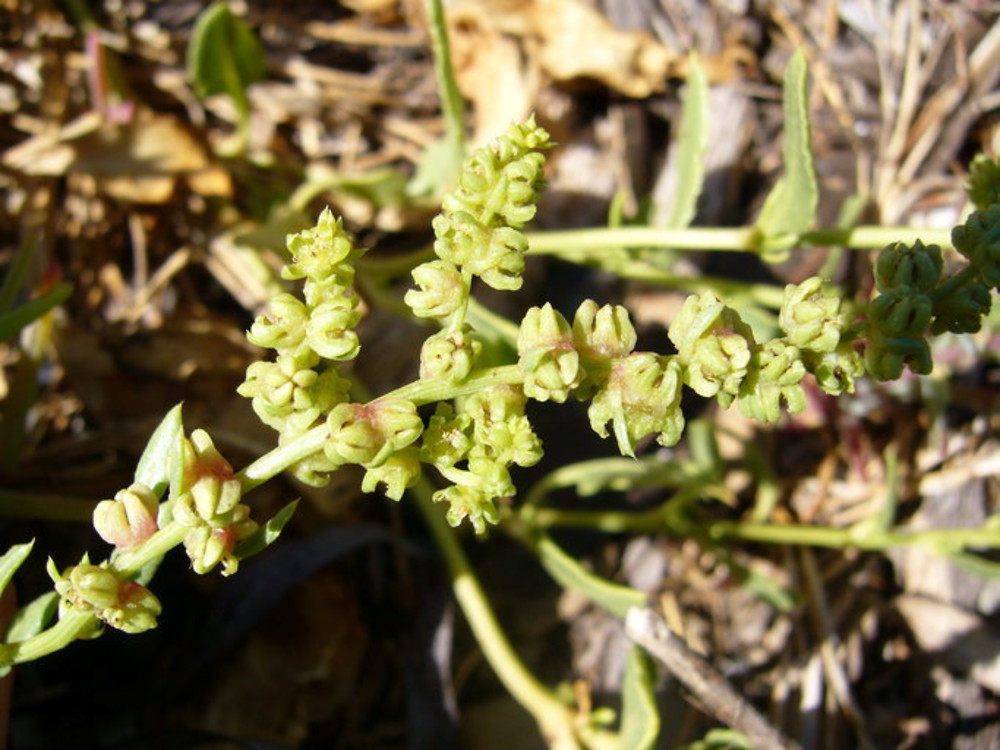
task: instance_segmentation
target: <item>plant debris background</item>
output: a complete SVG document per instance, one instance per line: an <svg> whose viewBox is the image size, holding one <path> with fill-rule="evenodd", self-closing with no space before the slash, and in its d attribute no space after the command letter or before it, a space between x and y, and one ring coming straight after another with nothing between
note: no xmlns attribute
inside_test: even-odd
<svg viewBox="0 0 1000 750"><path fill-rule="evenodd" d="M236 467L269 450L274 439L234 390L258 353L242 336L275 288L284 234L308 225L328 203L378 259L426 245L431 211L402 190L426 148L443 135L426 20L418 0L233 4L264 44L267 76L248 90L252 112L248 155L219 158L238 116L227 98L197 99L183 60L200 2L2 0L0 10L0 265L7 265L19 245L36 243L31 289L67 279L74 296L30 341L0 343L0 486L4 491L4 544L39 538L18 581L21 602L46 589L42 560L50 554L60 566L107 551L86 522L94 502L127 485L145 438L167 409L183 399L187 428L204 427ZM601 226L612 204L654 223L669 212L676 159L671 151L688 51L699 51L712 81L708 178L696 224L734 226L750 222L780 167L780 77L796 45L810 61L814 144L821 185L820 224L833 225L846 195L867 193L866 222L949 227L963 208L962 169L975 152L1000 145L1000 38L996 3L867 0L751 2L747 0L458 0L447 3L458 83L469 102L468 131L477 145L533 111L557 141L536 228ZM190 574L180 554L169 555L152 585L165 607L159 630L133 638L113 632L16 671L10 722L10 747L538 748L537 729L502 690L449 599L448 582L418 519L406 505L358 494L358 476L346 469L323 491L276 480L250 496L260 518L299 495L305 500L281 542L227 581ZM918 548L885 555L747 545L723 550L684 539L611 537L577 533L559 539L597 571L652 593L674 613L690 645L704 652L779 725L809 748L992 748L1000 746L1000 587ZM752 445L779 479L780 500L771 518L845 526L873 511L885 494L882 448L891 444L903 460L901 519L915 527L977 525L997 509L996 343L989 325L980 336L941 343L935 377L861 389L825 413L764 429L709 411L734 437L721 447L734 463ZM623 637L615 621L550 582L527 553L496 531L486 544L469 539L468 549L520 654L542 678L614 705L623 663ZM651 347L660 347L680 296L535 257L523 291L487 301L516 320L527 306L547 298L569 305L588 295L629 304ZM413 377L423 329L375 309L363 322L357 373L376 394ZM538 409L547 449L555 461L611 453L612 446L586 434L582 411ZM694 254L685 269L796 281L814 273L827 255L821 248L775 269ZM713 725L663 677L663 747L692 742ZM726 479L734 501L705 511L735 517L747 509L747 474L734 470ZM749 583L774 581L795 595L791 608L779 613ZM866 259L845 258L837 278L865 280ZM658 501L647 492L600 499L610 507Z"/></svg>

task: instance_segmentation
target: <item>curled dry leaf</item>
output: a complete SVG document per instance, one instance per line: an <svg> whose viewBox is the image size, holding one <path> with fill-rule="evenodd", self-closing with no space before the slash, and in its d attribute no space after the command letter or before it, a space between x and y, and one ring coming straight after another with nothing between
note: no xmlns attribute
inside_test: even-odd
<svg viewBox="0 0 1000 750"><path fill-rule="evenodd" d="M183 122L172 116L141 109L126 123L106 121L99 113L89 113L56 130L37 135L3 153L2 164L28 176L62 176L68 173L85 174L95 178L103 191L114 198L140 203L163 203L170 199L178 179L184 179L201 195L229 196L232 191L231 181L227 172L214 162L204 146Z"/></svg>
<svg viewBox="0 0 1000 750"><path fill-rule="evenodd" d="M674 75L679 56L645 33L617 30L598 12L580 0L505 0L501 2L482 0L462 0L449 5L448 11L457 79L463 94L474 103L478 119L477 140L487 139L506 128L511 120L521 118L530 110L538 88L539 72L543 72L557 81L592 80L607 86L629 97L644 98L662 89L668 76Z"/></svg>

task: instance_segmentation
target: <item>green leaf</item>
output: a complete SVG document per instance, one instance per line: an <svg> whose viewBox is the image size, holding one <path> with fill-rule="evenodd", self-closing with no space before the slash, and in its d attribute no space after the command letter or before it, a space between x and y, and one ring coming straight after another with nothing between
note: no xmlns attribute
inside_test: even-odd
<svg viewBox="0 0 1000 750"><path fill-rule="evenodd" d="M406 186L406 195L413 197L439 197L454 185L462 165L464 155L461 144L457 144L452 137L444 137L431 143L425 148L412 178Z"/></svg>
<svg viewBox="0 0 1000 750"><path fill-rule="evenodd" d="M795 242L799 236L811 228L818 203L818 192L812 156L807 88L807 68L805 58L801 51L797 51L791 59L785 72L783 94L784 131L783 154L785 173L768 195L756 225L758 247L764 259L769 262L779 262L787 256L787 251Z"/></svg>
<svg viewBox="0 0 1000 750"><path fill-rule="evenodd" d="M689 57L689 71L683 98L683 106L677 144L677 150L679 159L677 188L674 202L665 225L671 228L684 228L690 225L695 216L698 200L703 188L704 178L704 156L708 146L707 137L708 97L709 91L708 80L697 53L692 52Z"/></svg>
<svg viewBox="0 0 1000 750"><path fill-rule="evenodd" d="M48 591L38 597L28 604L18 609L7 629L5 640L7 644L22 641L39 634L53 619L58 609L59 594L54 591Z"/></svg>
<svg viewBox="0 0 1000 750"><path fill-rule="evenodd" d="M243 117L249 110L249 102L246 96L246 87L264 77L266 70L264 54L258 39L244 21L232 13L225 2L216 2L209 6L201 15L193 28L187 54L187 64L199 96L206 97L218 94L228 94Z"/></svg>
<svg viewBox="0 0 1000 750"><path fill-rule="evenodd" d="M648 750L655 747L660 728L660 720L654 693L654 680L655 674L652 660L640 646L633 646L630 651L623 680L622 697L621 747L631 750Z"/></svg>
<svg viewBox="0 0 1000 750"><path fill-rule="evenodd" d="M242 560L257 554L269 546L278 538L286 524L291 519L299 500L295 500L284 507L266 523L250 536L238 543L234 550L234 554L238 559Z"/></svg>
<svg viewBox="0 0 1000 750"><path fill-rule="evenodd" d="M66 300L72 292L72 287L67 284L58 284L40 297L35 298L12 310L0 314L0 342L9 340L19 333L26 326Z"/></svg>
<svg viewBox="0 0 1000 750"><path fill-rule="evenodd" d="M137 465L134 480L150 489L159 497L171 483L172 475L180 465L183 448L184 430L182 420L182 404L177 404L166 415L152 434Z"/></svg>
<svg viewBox="0 0 1000 750"><path fill-rule="evenodd" d="M585 595L592 601L619 618L624 618L630 607L645 606L646 597L643 593L625 586L615 584L589 572L546 536L540 536L537 542L536 550L543 565L550 575L563 587L575 590Z"/></svg>
<svg viewBox="0 0 1000 750"><path fill-rule="evenodd" d="M15 573L30 553L34 543L34 539L30 542L11 546L7 552L0 559L0 595L4 591Z"/></svg>

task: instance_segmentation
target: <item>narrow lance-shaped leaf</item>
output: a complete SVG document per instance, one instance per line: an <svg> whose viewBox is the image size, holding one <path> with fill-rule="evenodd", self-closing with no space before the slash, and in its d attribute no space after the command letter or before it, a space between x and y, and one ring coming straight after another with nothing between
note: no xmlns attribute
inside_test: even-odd
<svg viewBox="0 0 1000 750"><path fill-rule="evenodd" d="M263 49L253 32L243 20L233 14L225 2L217 2L210 6L199 18L192 32L187 57L187 63L199 95L203 97L224 93L230 96L243 117L249 112L249 104L246 95L246 88L263 77L266 70Z"/></svg>
<svg viewBox="0 0 1000 750"><path fill-rule="evenodd" d="M183 440L182 405L177 403L166 415L152 434L139 460L135 474L135 481L151 489L157 496L161 496L171 481L171 472L180 462L180 454L183 449Z"/></svg>
<svg viewBox="0 0 1000 750"><path fill-rule="evenodd" d="M237 544L234 553L237 558L242 560L259 553L271 544L278 538L286 524L291 519L299 500L295 500L284 507L267 522L248 537Z"/></svg>
<svg viewBox="0 0 1000 750"><path fill-rule="evenodd" d="M0 556L0 594L1 596L15 573L30 553L33 546L34 540L30 542L11 546L7 552L2 556Z"/></svg>
<svg viewBox="0 0 1000 750"><path fill-rule="evenodd" d="M685 228L692 222L695 216L698 200L703 188L704 178L704 157L708 144L708 130L706 122L708 115L708 80L698 55L692 52L689 58L689 70L683 98L683 106L677 146L679 160L676 194L665 226L672 228Z"/></svg>
<svg viewBox="0 0 1000 750"><path fill-rule="evenodd" d="M787 256L787 251L800 235L812 227L818 200L818 192L812 156L807 88L807 68L804 55L799 51L793 55L785 72L783 92L784 137L782 149L785 173L769 194L756 224L758 246L764 259L770 262L779 262Z"/></svg>
<svg viewBox="0 0 1000 750"><path fill-rule="evenodd" d="M41 296L31 300L12 310L0 314L0 342L11 339L23 328L66 300L72 291L72 287L67 284L59 284Z"/></svg>

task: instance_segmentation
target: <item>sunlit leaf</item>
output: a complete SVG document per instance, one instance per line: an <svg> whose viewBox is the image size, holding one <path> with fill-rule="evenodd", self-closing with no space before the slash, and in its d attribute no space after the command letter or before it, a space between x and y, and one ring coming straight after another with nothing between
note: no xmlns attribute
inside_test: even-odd
<svg viewBox="0 0 1000 750"><path fill-rule="evenodd" d="M666 227L677 228L687 227L695 217L698 200L704 184L704 158L708 145L708 128L706 123L708 115L708 80L697 54L692 52L689 59L689 71L683 98L683 107L677 145L677 151L679 159L677 187L674 202L666 222Z"/></svg>
<svg viewBox="0 0 1000 750"><path fill-rule="evenodd" d="M2 556L0 556L0 595L4 591L15 573L30 553L33 546L33 541L25 543L11 546L7 552Z"/></svg>
<svg viewBox="0 0 1000 750"><path fill-rule="evenodd" d="M139 460L135 474L135 481L151 489L157 496L161 496L171 482L171 474L180 463L180 452L183 448L182 404L177 404L166 415L152 434Z"/></svg>
<svg viewBox="0 0 1000 750"><path fill-rule="evenodd" d="M799 51L793 55L785 72L783 95L784 128L782 148L785 172L768 196L756 224L759 248L764 259L770 262L779 262L787 256L787 251L800 235L811 228L818 203L818 192L812 155L807 88L807 67L804 55Z"/></svg>
<svg viewBox="0 0 1000 750"><path fill-rule="evenodd" d="M233 14L225 2L216 2L207 8L199 18L193 29L187 55L187 64L194 81L197 93L203 97L219 94L228 94L242 114L250 108L245 92L249 85L263 78L266 70L264 54L260 44L253 32L242 19Z"/></svg>

